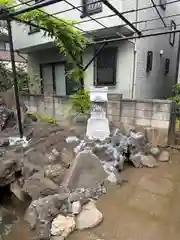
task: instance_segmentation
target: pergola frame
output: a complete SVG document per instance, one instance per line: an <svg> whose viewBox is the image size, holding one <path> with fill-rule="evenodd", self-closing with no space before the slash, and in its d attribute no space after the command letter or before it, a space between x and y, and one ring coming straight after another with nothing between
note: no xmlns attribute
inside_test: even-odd
<svg viewBox="0 0 180 240"><path fill-rule="evenodd" d="M7 21L7 26L9 38L10 49L12 69L13 75L16 104L18 120L19 132L21 139L23 136L23 128L21 118L18 83L16 73L16 69L14 57L14 53L13 40L11 26L11 21L14 20L24 24L39 28L44 31L48 31L47 29L37 25L29 21L21 20L16 17L19 15L37 9L42 12L56 19L60 19L56 15L76 9L77 11L82 12L82 6L76 6L71 3L70 4L70 0L56 0L42 1L32 5L31 3L35 0L27 0L29 1L19 3L19 4L9 7L5 7L1 9L0 14L0 20L4 20ZM120 18L124 22L126 23L121 26L126 26L130 27L133 31L131 36L126 36L126 37L119 33L118 32L117 37L109 39L105 37L101 40L93 40L91 44L101 44L100 48L96 52L92 59L87 64L83 69L84 72L89 66L96 58L107 44L111 42L116 42L141 38L151 37L161 35L175 33L180 32L180 29L171 31L164 31L148 34L143 34L136 26L137 23L152 21L161 20L164 26L167 30L167 25L163 19L171 17L171 16L162 17L158 9L160 5L156 5L153 0L150 1L152 5L138 9L134 9L123 12L119 12L117 8L111 4L108 0L97 0L97 2L100 2L108 7L113 13L113 14L106 16L95 18L88 14L88 19L82 21L79 23L84 23L89 21L93 21L99 24L103 28L107 29L109 28L99 21L104 18L112 17L116 16ZM127 14L142 11L148 9L155 8L159 17L154 19L141 20L136 22L131 22L124 16ZM55 3L63 2L63 1L67 3L72 8L51 14L45 12L40 8L46 7ZM74 25L74 29L75 28L81 31L81 32L94 38L94 34L91 32L85 31L78 26ZM21 9L13 12L9 11L10 9L15 8L22 5L26 5L27 7ZM175 3L180 1L180 0L173 0L165 4L167 5ZM175 16L180 16L180 14L176 14ZM118 36L121 35L121 37Z"/></svg>

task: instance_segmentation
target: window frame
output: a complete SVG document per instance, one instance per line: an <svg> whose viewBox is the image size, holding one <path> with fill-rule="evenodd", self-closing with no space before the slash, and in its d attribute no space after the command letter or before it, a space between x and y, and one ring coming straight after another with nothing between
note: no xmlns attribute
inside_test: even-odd
<svg viewBox="0 0 180 240"><path fill-rule="evenodd" d="M176 34L174 33L170 33L169 37L169 41L170 45L174 46ZM171 31L176 30L176 26L177 28L175 21L173 20L171 20L171 24L170 29ZM173 36L173 40L172 38Z"/></svg>
<svg viewBox="0 0 180 240"><path fill-rule="evenodd" d="M8 51L6 48L6 42L4 41L2 41L2 49L0 45L0 51Z"/></svg>
<svg viewBox="0 0 180 240"><path fill-rule="evenodd" d="M52 70L52 81L53 91L55 96L58 96L56 92L56 82L55 77L56 79L55 70L55 66L58 65L64 65L65 69L65 73L64 71L65 77L66 92L66 96L69 96L75 93L76 92L72 92L70 95L68 92L68 87L67 82L70 80L67 74L67 72L70 68L67 66L69 65L67 61L63 60L62 61L47 63L40 63L40 78L42 79L41 84L41 94L44 94L44 90L43 73L43 66L51 66Z"/></svg>
<svg viewBox="0 0 180 240"><path fill-rule="evenodd" d="M99 13L103 11L102 2L99 2L99 0L82 0L82 15L79 17L83 18L86 17ZM92 4L96 4L96 1L100 3L100 6L96 9L89 11L88 10L88 5ZM88 4L88 1L95 1L95 3L92 3Z"/></svg>
<svg viewBox="0 0 180 240"><path fill-rule="evenodd" d="M110 47L105 47L102 51L106 50L107 49L114 49L115 53L115 59L113 67L113 72L112 81L108 83L107 82L103 83L99 83L98 80L97 75L98 77L98 65L97 63L98 59L98 55L96 58L94 62L94 86L116 86L117 82L116 80L117 74L117 63L118 51L118 47L116 46L108 46ZM96 53L96 49L95 48L94 54Z"/></svg>

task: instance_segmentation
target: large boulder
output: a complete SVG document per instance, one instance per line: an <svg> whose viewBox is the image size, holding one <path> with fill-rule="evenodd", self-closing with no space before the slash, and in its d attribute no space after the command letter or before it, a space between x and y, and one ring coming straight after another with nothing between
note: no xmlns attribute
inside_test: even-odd
<svg viewBox="0 0 180 240"><path fill-rule="evenodd" d="M41 197L46 197L44 196L52 195L58 192L59 187L51 180L45 177L43 172L40 172L36 173L31 177L27 180L26 180L24 184L23 189L33 200L35 200Z"/></svg>
<svg viewBox="0 0 180 240"><path fill-rule="evenodd" d="M89 152L84 151L77 154L76 158L75 158L71 167L67 173L67 174L63 183L64 186L70 189L83 188L93 188L97 186L97 184L103 182L107 176L107 174L104 170L99 158L95 155L90 152Z"/></svg>
<svg viewBox="0 0 180 240"><path fill-rule="evenodd" d="M16 177L16 172L20 171L19 170L19 167L18 162L16 158L9 158L6 160L7 159L2 159L0 162L0 186L4 186L9 184L15 181Z"/></svg>
<svg viewBox="0 0 180 240"><path fill-rule="evenodd" d="M75 221L73 217L69 217L69 216L66 217L60 214L53 220L51 228L51 235L55 236L59 236L59 239L64 240L75 228Z"/></svg>
<svg viewBox="0 0 180 240"><path fill-rule="evenodd" d="M50 179L57 184L60 185L64 179L65 173L66 173L66 169L64 168L63 167L63 166L59 164L54 164L56 165L51 165L45 166L44 173L45 173L45 177L49 178Z"/></svg>
<svg viewBox="0 0 180 240"><path fill-rule="evenodd" d="M100 224L103 219L103 215L102 214L96 207L94 203L94 202L90 201L92 202L90 202L83 206L82 210L78 216L76 218L76 228L79 230L81 230L95 227Z"/></svg>
<svg viewBox="0 0 180 240"><path fill-rule="evenodd" d="M51 221L59 214L66 214L68 210L68 194L62 194L64 193L60 194L57 194L38 199L38 200L33 201L30 205L25 215L25 219L29 224L31 228L35 233L37 237L37 239L49 239L50 237Z"/></svg>

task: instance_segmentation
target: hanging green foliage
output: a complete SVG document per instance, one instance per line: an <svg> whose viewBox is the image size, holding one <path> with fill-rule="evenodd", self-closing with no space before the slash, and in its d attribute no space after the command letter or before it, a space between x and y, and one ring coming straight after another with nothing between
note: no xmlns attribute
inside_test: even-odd
<svg viewBox="0 0 180 240"><path fill-rule="evenodd" d="M34 10L22 14L17 16L18 19L27 21L32 22L42 28L47 29L47 31L44 31L44 36L51 37L54 41L55 45L60 49L58 50L67 57L70 62L74 62L75 66L72 70L67 73L72 80L81 82L84 76L83 65L81 62L83 52L89 43L91 41L83 35L80 31L74 28L74 26L78 22L55 18L44 11L38 10ZM73 106L76 111L81 113L85 113L89 110L90 106L89 93L83 89L82 83L79 90L72 98ZM13 0L0 0L0 4L4 6L11 6L15 4ZM18 9L11 8L9 11L17 11Z"/></svg>
<svg viewBox="0 0 180 240"><path fill-rule="evenodd" d="M56 45L59 49L61 53L68 57L79 65L82 53L83 53L89 41L80 31L74 28L75 21L71 21L58 18L55 18L47 13L43 11L41 11L37 9L38 10L33 10L29 12L27 12L17 16L18 19L32 22L40 27L47 29L48 30L44 32L44 36L47 36L53 38ZM0 5L7 7L12 6L16 3L12 0L0 0ZM12 8L8 11L12 12L16 10L17 12L17 6L16 9Z"/></svg>

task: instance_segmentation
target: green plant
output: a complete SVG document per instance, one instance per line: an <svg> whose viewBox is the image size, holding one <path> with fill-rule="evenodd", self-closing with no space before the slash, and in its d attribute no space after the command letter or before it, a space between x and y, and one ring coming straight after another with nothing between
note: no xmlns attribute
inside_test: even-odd
<svg viewBox="0 0 180 240"><path fill-rule="evenodd" d="M167 99L177 102L175 103L180 103L180 83L179 83L175 85L174 85L172 89L173 96Z"/></svg>
<svg viewBox="0 0 180 240"><path fill-rule="evenodd" d="M60 52L64 54L68 59L76 63L77 68L81 69L82 70L83 68L81 63L82 55L87 45L90 41L90 40L83 35L82 32L74 28L74 25L78 22L74 21L71 21L60 18L58 18L51 16L43 10L36 9L22 14L21 14L15 18L18 20L23 20L27 21L32 22L40 27L44 28L48 31L44 31L44 36L47 36L53 38L54 40L55 45L59 48ZM2 6L6 6L4 7L12 6L14 6L13 5L15 1L9 0L0 0L1 7ZM13 8L9 9L10 13L18 10L17 6L16 8L11 7Z"/></svg>
<svg viewBox="0 0 180 240"><path fill-rule="evenodd" d="M57 122L55 118L50 116L44 115L38 112L28 112L27 115L35 116L36 117L40 119L40 121L52 124L57 124Z"/></svg>
<svg viewBox="0 0 180 240"><path fill-rule="evenodd" d="M72 111L73 109L76 113L81 114L87 114L89 112L91 105L90 99L90 95L88 90L81 90L83 89L80 90L76 93L71 96L72 102Z"/></svg>
<svg viewBox="0 0 180 240"><path fill-rule="evenodd" d="M0 74L1 78L0 85L0 91L3 92L8 91L6 90L12 89L14 83L13 81L13 77L12 70L9 66L9 64L2 61L0 61ZM27 91L28 89L28 75L26 69L26 64L22 64L24 63L20 64L17 64L16 67L17 78L19 86L19 90L22 91Z"/></svg>

